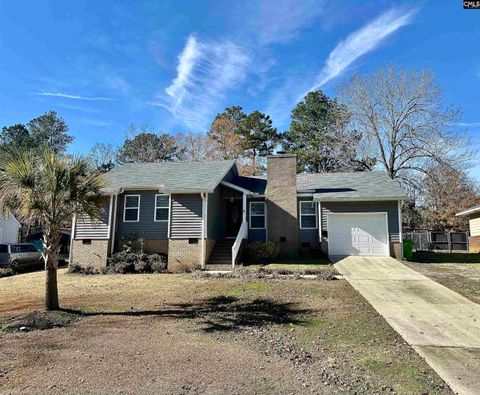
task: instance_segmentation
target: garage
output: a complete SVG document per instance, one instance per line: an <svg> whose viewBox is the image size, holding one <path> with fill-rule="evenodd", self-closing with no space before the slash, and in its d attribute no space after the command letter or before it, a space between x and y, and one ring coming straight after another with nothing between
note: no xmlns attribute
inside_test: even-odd
<svg viewBox="0 0 480 395"><path fill-rule="evenodd" d="M366 256L389 256L389 246L388 221L387 213L383 212L381 213L331 213L327 215L328 237L328 253L332 256L347 256L351 255Z"/></svg>

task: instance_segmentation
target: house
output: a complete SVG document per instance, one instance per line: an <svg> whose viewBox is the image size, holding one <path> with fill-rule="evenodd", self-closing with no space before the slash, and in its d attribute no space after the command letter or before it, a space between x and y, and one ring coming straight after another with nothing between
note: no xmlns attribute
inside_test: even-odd
<svg viewBox="0 0 480 395"><path fill-rule="evenodd" d="M6 213L0 206L0 242L7 243L15 243L19 241L19 234L21 226L19 222L11 212L7 210Z"/></svg>
<svg viewBox="0 0 480 395"><path fill-rule="evenodd" d="M462 217L467 217L469 220L470 235L469 240L469 248L470 252L476 253L480 253L480 204L479 206L475 206L465 210L455 215Z"/></svg>
<svg viewBox="0 0 480 395"><path fill-rule="evenodd" d="M72 263L82 265L105 266L108 255L120 249L126 238L140 239L147 253L168 253L168 267L171 272L193 267L204 268L208 265L218 263L233 265L240 263L242 249L245 243L270 240L278 244L282 253L294 255L301 251L309 252L319 250L331 256L364 255L402 257L401 204L407 197L398 184L383 173L373 172L313 174L297 174L296 155L280 154L267 157L267 177L251 177L239 176L235 161L174 162L158 163L131 163L118 167L105 175L105 208L102 220L95 222L84 216L74 219L72 241Z"/></svg>

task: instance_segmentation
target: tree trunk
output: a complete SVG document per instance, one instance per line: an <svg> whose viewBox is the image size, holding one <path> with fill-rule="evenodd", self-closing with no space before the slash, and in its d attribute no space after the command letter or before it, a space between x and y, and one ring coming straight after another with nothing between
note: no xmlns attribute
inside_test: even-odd
<svg viewBox="0 0 480 395"><path fill-rule="evenodd" d="M48 311L55 310L59 310L58 292L57 283L57 269L52 269L46 268L46 276L45 299L45 309Z"/></svg>
<svg viewBox="0 0 480 395"><path fill-rule="evenodd" d="M58 254L59 254L61 233L59 225L55 224L49 224L44 231L44 236L43 243L44 245L43 258L45 262L46 279L45 288L45 310L58 310L59 308L57 280Z"/></svg>

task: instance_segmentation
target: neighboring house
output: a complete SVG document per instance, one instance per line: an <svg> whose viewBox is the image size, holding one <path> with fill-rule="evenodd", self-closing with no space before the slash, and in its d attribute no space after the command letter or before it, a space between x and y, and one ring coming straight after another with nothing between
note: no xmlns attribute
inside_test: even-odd
<svg viewBox="0 0 480 395"><path fill-rule="evenodd" d="M480 205L478 206L472 207L457 214L457 216L466 217L469 219L470 234L469 241L469 248L470 252L476 253L480 253Z"/></svg>
<svg viewBox="0 0 480 395"><path fill-rule="evenodd" d="M320 250L331 256L362 255L402 257L401 204L407 197L398 184L383 173L373 172L304 174L296 174L296 155L281 154L267 157L267 177L251 177L239 176L235 161L178 162L125 164L105 175L105 209L102 221L95 223L86 217L78 218L73 223L72 264L104 266L109 254L120 249L125 238L141 239L146 253L168 253L168 267L171 272L194 267L205 268L207 264L223 263L235 264L241 261L242 248L245 243L270 240L278 244L282 252L289 255Z"/></svg>
<svg viewBox="0 0 480 395"><path fill-rule="evenodd" d="M7 243L15 243L19 241L19 234L21 225L15 217L9 210L5 214L0 206L0 242Z"/></svg>

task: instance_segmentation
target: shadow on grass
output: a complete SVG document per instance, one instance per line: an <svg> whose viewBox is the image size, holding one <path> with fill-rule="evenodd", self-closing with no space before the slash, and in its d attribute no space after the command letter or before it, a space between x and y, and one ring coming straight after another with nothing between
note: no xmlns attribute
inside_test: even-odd
<svg viewBox="0 0 480 395"><path fill-rule="evenodd" d="M419 252L414 252L412 257L411 262L424 263L480 263L480 253L445 253L439 252L417 251Z"/></svg>
<svg viewBox="0 0 480 395"><path fill-rule="evenodd" d="M301 324L306 323L303 318L311 310L299 309L294 303L280 303L264 299L256 299L252 301L243 302L238 298L230 296L220 296L211 298L199 303L189 303L173 304L164 309L158 310L114 312L84 312L80 310L62 309L66 313L84 316L150 316L181 319L197 319L202 325L202 330L206 332L232 331L244 328L270 326L268 325Z"/></svg>

